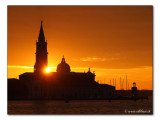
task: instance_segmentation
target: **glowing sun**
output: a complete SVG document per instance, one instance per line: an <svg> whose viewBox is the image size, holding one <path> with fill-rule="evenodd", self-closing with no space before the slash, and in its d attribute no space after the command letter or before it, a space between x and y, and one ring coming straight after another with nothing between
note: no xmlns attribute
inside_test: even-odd
<svg viewBox="0 0 160 120"><path fill-rule="evenodd" d="M45 71L48 73L50 72L50 68L48 66Z"/></svg>

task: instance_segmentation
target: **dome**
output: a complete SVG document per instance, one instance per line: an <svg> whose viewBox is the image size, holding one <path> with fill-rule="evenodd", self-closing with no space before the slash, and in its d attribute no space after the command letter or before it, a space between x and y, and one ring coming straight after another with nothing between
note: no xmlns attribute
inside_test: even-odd
<svg viewBox="0 0 160 120"><path fill-rule="evenodd" d="M58 64L57 68L57 72L70 72L70 67L65 61L64 55L60 64Z"/></svg>

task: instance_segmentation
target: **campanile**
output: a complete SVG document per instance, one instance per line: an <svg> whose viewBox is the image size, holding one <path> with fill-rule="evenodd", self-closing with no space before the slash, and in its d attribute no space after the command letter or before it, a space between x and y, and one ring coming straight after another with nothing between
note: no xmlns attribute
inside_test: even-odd
<svg viewBox="0 0 160 120"><path fill-rule="evenodd" d="M36 54L35 52L36 56L36 61L34 67L34 72L39 73L44 72L45 68L46 69L48 65L48 59L47 44L47 40L46 42L45 37L42 24L44 22L42 21L41 20L41 25L39 34L38 41L36 41Z"/></svg>

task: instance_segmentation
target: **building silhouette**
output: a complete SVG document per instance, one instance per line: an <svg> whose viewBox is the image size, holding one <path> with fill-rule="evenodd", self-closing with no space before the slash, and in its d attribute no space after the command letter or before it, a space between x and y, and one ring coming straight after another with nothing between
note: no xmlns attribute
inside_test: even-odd
<svg viewBox="0 0 160 120"><path fill-rule="evenodd" d="M110 99L113 95L114 97L115 87L107 84L100 84L95 81L95 73L92 73L89 68L88 72L72 72L69 64L67 64L64 55L61 61L57 66L56 72L50 72L49 74L45 74L44 71L47 67L48 63L47 40L46 42L45 37L43 29L42 22L41 21L41 25L39 34L38 41L36 41L36 61L34 67L34 72L27 72L20 75L19 74L19 79L9 79L8 82L8 99L39 99Z"/></svg>
<svg viewBox="0 0 160 120"><path fill-rule="evenodd" d="M37 73L45 72L41 70L45 69L48 65L48 58L47 45L47 41L45 40L45 36L43 30L42 22L41 20L41 25L39 34L38 41L36 43L36 54L35 52L36 56L36 61L34 67L34 72L39 72Z"/></svg>

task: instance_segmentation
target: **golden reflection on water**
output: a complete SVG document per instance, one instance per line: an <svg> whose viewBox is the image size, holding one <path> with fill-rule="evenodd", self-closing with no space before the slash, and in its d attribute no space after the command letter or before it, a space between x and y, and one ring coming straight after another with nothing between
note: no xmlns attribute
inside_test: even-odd
<svg viewBox="0 0 160 120"><path fill-rule="evenodd" d="M69 101L69 103L65 103L65 101L8 101L8 114L126 114L125 111L126 110L137 110L149 111L150 109L150 115L152 112L152 97L150 97L149 100L137 100L136 102L131 100L114 100L110 102L109 102L106 100L93 100L75 101Z"/></svg>

